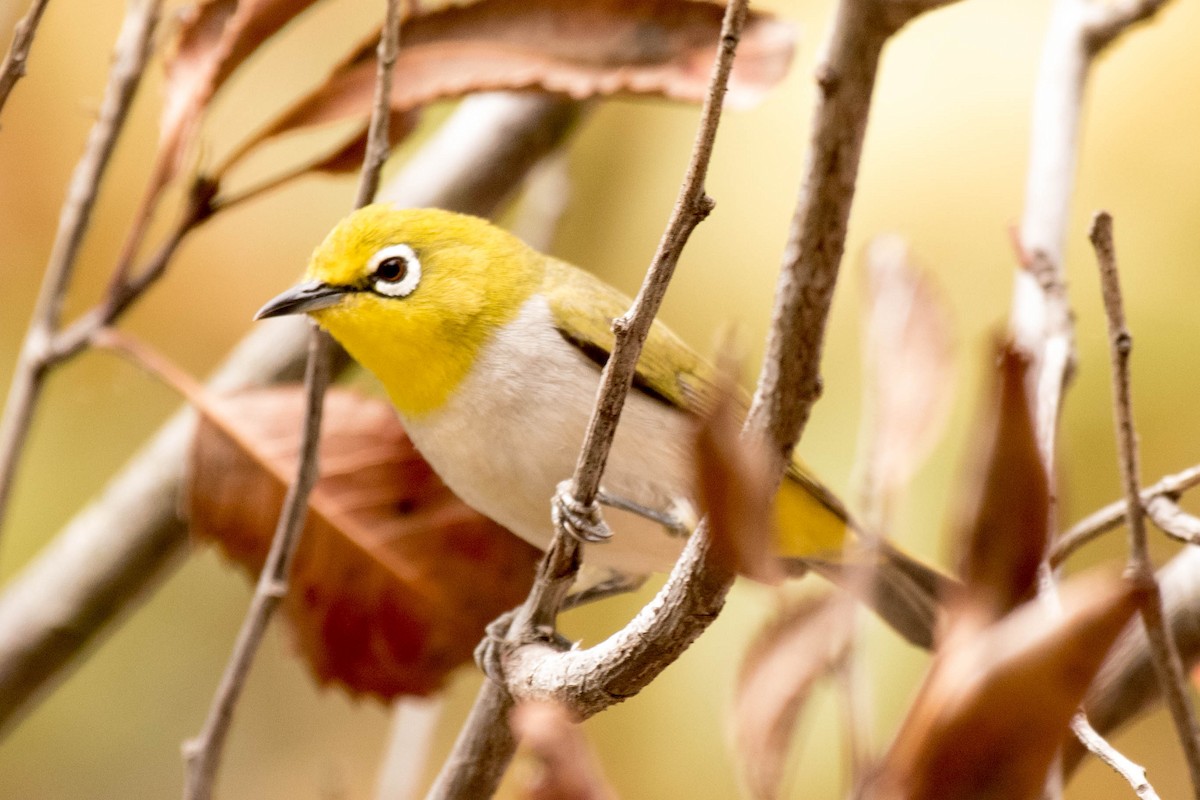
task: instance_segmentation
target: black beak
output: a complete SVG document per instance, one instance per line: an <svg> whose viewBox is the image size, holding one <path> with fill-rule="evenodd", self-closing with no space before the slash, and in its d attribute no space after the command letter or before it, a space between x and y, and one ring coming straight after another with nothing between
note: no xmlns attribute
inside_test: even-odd
<svg viewBox="0 0 1200 800"><path fill-rule="evenodd" d="M290 288L266 303L254 316L255 320L314 311L336 305L346 292L346 288L333 286L317 281L309 281Z"/></svg>

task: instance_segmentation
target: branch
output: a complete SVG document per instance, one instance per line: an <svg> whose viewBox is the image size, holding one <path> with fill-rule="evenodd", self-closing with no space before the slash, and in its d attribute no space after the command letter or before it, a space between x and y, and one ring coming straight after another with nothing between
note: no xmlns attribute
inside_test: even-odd
<svg viewBox="0 0 1200 800"><path fill-rule="evenodd" d="M16 24L10 49L0 67L0 111L4 107L9 95L16 84L26 73L26 61L42 15L49 0L34 0L25 16Z"/></svg>
<svg viewBox="0 0 1200 800"><path fill-rule="evenodd" d="M209 800L234 711L254 659L272 615L288 592L291 564L307 518L308 500L319 473L319 442L324 400L331 373L331 337L311 322L304 384L306 401L296 477L289 487L252 601L201 733L183 745L186 773L184 796L187 800ZM380 172L390 150L388 133L391 87L401 27L401 0L387 0L385 20L378 49L374 99L366 149L354 208L370 204L378 189Z"/></svg>
<svg viewBox="0 0 1200 800"><path fill-rule="evenodd" d="M58 325L62 304L104 174L146 67L153 32L157 23L161 0L131 0L115 46L114 62L97 119L91 130L84 152L72 176L39 295L13 378L0 427L0 528L3 523L19 459L28 434L35 406L42 390L48 355L48 345Z"/></svg>
<svg viewBox="0 0 1200 800"><path fill-rule="evenodd" d="M818 73L821 89L803 185L792 224L791 240L784 256L766 359L746 429L767 433L776 450L779 477L819 393L818 367L824 331L840 262L879 55L890 34L922 10L944 3L892 3L885 0L841 0L824 62ZM716 619L733 578L727 569L710 561L707 527L703 522L690 539L662 590L626 627L593 648L559 653L533 642L513 649L503 661L507 688L522 698L558 700L583 719L637 693L671 663ZM490 796L512 755L513 741L501 718L513 704L505 690L489 680L482 689L470 716L429 798ZM559 534L547 555L524 613L528 621L543 613L537 606L539 597L548 597L553 608L557 572L571 573L573 545Z"/></svg>
<svg viewBox="0 0 1200 800"><path fill-rule="evenodd" d="M1082 546L1106 532L1116 529L1126 521L1128 509L1127 501L1116 501L1086 517L1060 536L1050 554L1051 564L1056 568ZM1141 501L1149 510L1157 498L1174 499L1200 484L1200 464L1176 474L1164 477L1153 485L1141 491Z"/></svg>
<svg viewBox="0 0 1200 800"><path fill-rule="evenodd" d="M185 523L178 516L178 502L195 416L186 409L175 415L110 483L101 496L76 516L53 542L11 582L0 599L0 730L5 730L58 682L80 654L176 566L187 542ZM483 215L493 214L519 183L519 178L562 142L579 117L579 105L560 98L530 94L494 94L468 98L383 192L385 198L401 206L435 206ZM307 326L295 319L257 328L233 351L208 384L210 392L229 392L269 383L299 380L306 348Z"/></svg>
<svg viewBox="0 0 1200 800"><path fill-rule="evenodd" d="M1132 348L1132 338L1126 324L1113 239L1111 216L1105 211L1095 215L1089 235L1099 263L1102 291L1109 329L1113 376L1115 416L1120 460L1127 499L1129 527L1129 553L1126 574L1141 591L1140 612L1152 654L1159 685L1171 714L1187 763L1195 796L1200 799L1200 734L1178 651L1165 622L1161 594L1150 557L1139 491L1139 460L1132 408L1129 364Z"/></svg>

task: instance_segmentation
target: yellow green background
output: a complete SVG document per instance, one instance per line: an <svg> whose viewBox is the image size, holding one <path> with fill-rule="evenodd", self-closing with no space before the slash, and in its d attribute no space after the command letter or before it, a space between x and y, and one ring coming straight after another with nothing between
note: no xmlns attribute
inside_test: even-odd
<svg viewBox="0 0 1200 800"><path fill-rule="evenodd" d="M904 498L894 537L931 560L948 563L947 532L960 509L968 437L990 343L1006 318L1014 261L1008 230L1021 216L1033 81L1050 3L1027 0L968 0L917 21L886 50L824 363L826 390L801 445L806 458L840 491L850 489L860 406L861 255L873 234L901 232L941 286L956 326L958 378L949 432ZM1200 6L1178 2L1100 61L1089 92L1079 180L1068 240L1068 274L1078 322L1080 369L1065 409L1062 437L1064 520L1070 522L1118 495L1103 316L1085 225L1097 207L1113 211L1134 339L1134 393L1147 480L1200 461L1197 299L1200 295L1199 50ZM195 553L0 745L0 796L16 798L158 798L176 796L181 785L180 741L198 731L250 594L243 576L205 550ZM705 349L722 322L737 321L757 358L804 156L814 97L811 76L832 3L756 3L797 23L801 37L791 76L756 109L725 116L708 185L719 206L686 250L662 316L686 338ZM51 3L22 81L0 120L0 375L10 375L50 246L64 189L97 107L123 3ZM252 311L296 278L310 249L351 204L354 180L311 177L219 218L187 242L167 277L122 324L196 374L204 374L249 327ZM586 723L607 774L623 797L728 798L738 791L734 763L726 747L727 711L741 650L775 602L769 590L741 584L712 630L644 694ZM269 635L240 706L219 786L222 798L370 798L388 727L388 708L315 687L279 629ZM106 353L89 353L54 375L38 413L0 551L0 575L15 574L180 402L172 392ZM632 292L652 254L682 176L697 118L696 109L649 101L605 103L582 127L570 150L571 200L553 250ZM382 4L365 0L326 0L248 66L225 91L206 126L206 145L219 154L305 86L370 28ZM156 67L147 81L106 183L67 309L82 310L99 297L145 179L156 131L162 77ZM840 798L844 773L834 699L819 692L798 729L796 755L788 775L789 796ZM888 741L927 660L871 621L867 649L879 743ZM1186 794L1186 777L1165 716L1156 714L1115 740L1142 764L1164 798ZM574 614L568 632L589 642L622 623L648 594ZM448 691L431 770L448 745L480 679L463 669ZM1091 763L1071 786L1069 797L1122 797L1129 791L1103 768ZM1079 557L1081 565L1120 557L1116 538ZM9 31L25 3L0 5L0 31Z"/></svg>

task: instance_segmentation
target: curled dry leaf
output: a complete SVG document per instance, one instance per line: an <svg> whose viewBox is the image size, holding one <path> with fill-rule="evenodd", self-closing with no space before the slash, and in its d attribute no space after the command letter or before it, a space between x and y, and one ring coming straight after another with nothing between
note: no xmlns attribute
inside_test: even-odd
<svg viewBox="0 0 1200 800"><path fill-rule="evenodd" d="M1063 591L1064 616L1051 615L1038 601L1032 601L983 630L968 623L955 626L945 641L876 778L862 796L876 800L930 800L946 798L961 800L1018 800L1040 798L1052 760L1068 732L1068 724L1111 646L1138 606L1138 596L1129 583L1112 577L1091 575L1068 582Z"/></svg>
<svg viewBox="0 0 1200 800"><path fill-rule="evenodd" d="M736 683L732 716L732 740L751 796L759 800L778 797L788 750L798 716L816 681L829 672L847 655L853 635L853 608L841 594L817 599L809 599L784 606L778 615L759 632L747 651Z"/></svg>
<svg viewBox="0 0 1200 800"><path fill-rule="evenodd" d="M867 272L864 347L869 434L863 464L872 493L886 506L928 454L943 429L953 398L954 362L950 316L929 274L922 272L912 264L907 244L898 236L881 236L872 241L866 261Z"/></svg>
<svg viewBox="0 0 1200 800"><path fill-rule="evenodd" d="M697 422L695 441L696 494L710 527L713 557L738 574L769 584L778 584L787 576L775 549L774 496L776 488L769 451L761 441L742 434L743 405L736 384L738 370L728 348L722 346L717 380L712 397L706 399Z"/></svg>
<svg viewBox="0 0 1200 800"><path fill-rule="evenodd" d="M977 433L979 461L967 483L974 495L970 517L966 525L959 571L978 608L987 616L998 617L1034 594L1037 570L1048 542L1049 487L1044 465L1039 452L1026 377L1030 362L1016 349L1004 344L998 353L998 373Z"/></svg>
<svg viewBox="0 0 1200 800"><path fill-rule="evenodd" d="M152 183L153 190L161 188L177 173L203 114L215 93L234 71L261 45L295 17L312 5L316 0L203 0L188 7L182 12L172 50L166 60L165 100L160 121L160 139L156 170Z"/></svg>
<svg viewBox="0 0 1200 800"><path fill-rule="evenodd" d="M311 497L307 523L294 561L290 590L282 605L299 647L320 683L336 681L354 692L390 699L400 694L424 694L438 689L449 670L469 660L487 622L519 603L530 587L539 552L461 502L441 482L413 448L389 404L336 389L328 393L320 451L320 477ZM257 391L205 402L194 446L187 505L195 535L216 542L223 552L256 577L266 557L286 487L296 468L303 403L302 390L293 387Z"/></svg>
<svg viewBox="0 0 1200 800"><path fill-rule="evenodd" d="M549 701L522 702L513 710L510 721L514 734L524 748L538 763L538 769L524 787L524 796L532 800L613 800L615 795L604 779L595 757L580 728L563 705Z"/></svg>
<svg viewBox="0 0 1200 800"><path fill-rule="evenodd" d="M723 12L722 4L689 0L482 0L466 5L453 5L407 18L403 24L403 40L396 64L390 107L397 113L413 110L431 102L481 91L534 89L562 93L578 99L624 93L654 95L696 103L704 97ZM298 128L368 116L373 95L376 35L367 40L332 71L326 82L301 99L234 152L226 168L267 139ZM794 44L793 27L764 14L752 12L745 27L727 97L732 105L751 105L786 74Z"/></svg>

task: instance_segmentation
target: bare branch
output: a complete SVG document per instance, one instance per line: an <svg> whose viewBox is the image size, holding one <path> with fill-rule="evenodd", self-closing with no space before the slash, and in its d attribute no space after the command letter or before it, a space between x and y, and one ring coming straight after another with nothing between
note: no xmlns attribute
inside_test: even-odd
<svg viewBox="0 0 1200 800"><path fill-rule="evenodd" d="M209 800L233 714L271 616L288 591L290 569L308 512L308 499L318 476L320 430L325 396L331 373L331 340L329 335L311 323L304 384L306 396L303 428L296 476L288 489L269 551L249 609L200 736L183 744L186 773L184 796L188 800ZM375 95L355 209L370 204L378 190L380 172L390 150L388 137L389 101L401 25L401 0L387 0L385 21L377 53Z"/></svg>
<svg viewBox="0 0 1200 800"><path fill-rule="evenodd" d="M1184 511L1175 501L1163 496L1159 496L1152 499L1145 507L1146 513L1156 526L1170 537L1187 544L1200 544L1200 519Z"/></svg>
<svg viewBox="0 0 1200 800"><path fill-rule="evenodd" d="M1148 782L1145 768L1129 759L1117 750L1093 728L1084 712L1079 710L1071 719L1071 729L1080 743L1129 783L1137 797L1147 800L1159 800L1159 796Z"/></svg>
<svg viewBox="0 0 1200 800"><path fill-rule="evenodd" d="M1093 54L1103 50L1129 28L1154 17L1170 0L1119 0L1113 3L1103 4L1093 2L1090 6L1089 13L1085 28L1085 35Z"/></svg>
<svg viewBox="0 0 1200 800"><path fill-rule="evenodd" d="M1050 555L1051 566L1057 567L1084 544L1099 536L1120 526L1127 519L1128 505L1126 501L1116 501L1083 519L1059 537ZM1200 464L1164 478L1141 491L1141 501L1148 509L1156 498L1175 498L1188 490L1200 485Z"/></svg>
<svg viewBox="0 0 1200 800"><path fill-rule="evenodd" d="M174 416L110 483L102 495L77 515L47 549L10 582L0 600L0 730L6 730L61 678L79 655L176 565L187 541L185 524L178 516L178 496L195 416L186 410ZM484 215L492 214L539 159L559 146L579 118L579 105L561 98L529 94L495 94L468 98L383 192L387 199L402 206L435 206ZM299 378L303 369L308 326L295 319L257 328L235 349L207 386L211 391L224 392Z"/></svg>
<svg viewBox="0 0 1200 800"><path fill-rule="evenodd" d="M42 387L47 360L48 345L59 323L61 307L104 174L146 67L153 32L158 20L161 0L131 0L115 46L114 61L97 120L91 129L84 153L74 171L60 215L59 223L39 295L12 382L0 428L0 528L3 522L17 467Z"/></svg>
<svg viewBox="0 0 1200 800"><path fill-rule="evenodd" d="M1109 330L1112 360L1115 415L1119 452L1129 511L1129 557L1126 572L1141 592L1140 612L1154 661L1158 682L1173 720L1187 762L1195 796L1200 798L1200 734L1177 647L1165 622L1161 594L1150 557L1139 491L1139 468L1137 444L1132 410L1129 362L1132 349L1132 338L1126 325L1113 240L1111 216L1105 211L1095 215L1089 235L1099 263L1102 289Z"/></svg>
<svg viewBox="0 0 1200 800"><path fill-rule="evenodd" d="M9 95L16 84L26 73L26 61L42 15L49 0L34 0L25 16L16 24L10 49L0 67L0 111L4 107Z"/></svg>
<svg viewBox="0 0 1200 800"><path fill-rule="evenodd" d="M427 763L439 722L443 714L445 702L443 698L402 697L393 704L389 739L378 776L375 796L377 800L411 800L416 797Z"/></svg>

